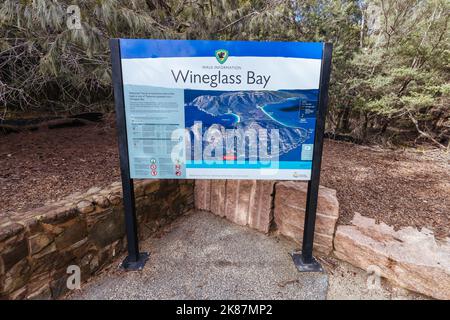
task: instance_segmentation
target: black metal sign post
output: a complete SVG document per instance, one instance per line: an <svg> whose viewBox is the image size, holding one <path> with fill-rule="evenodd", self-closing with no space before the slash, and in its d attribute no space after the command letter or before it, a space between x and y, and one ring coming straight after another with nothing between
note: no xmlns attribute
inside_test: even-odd
<svg viewBox="0 0 450 320"><path fill-rule="evenodd" d="M140 253L139 248L137 226L135 206L134 186L133 179L130 178L130 174L128 148L124 99L121 62L120 45L119 39L111 39L110 43L112 67L112 77L114 92L116 118L119 150L120 162L120 166L123 194L123 201L125 213L125 222L127 238L128 255L121 264L120 267L126 270L142 270L150 255L146 252Z"/></svg>
<svg viewBox="0 0 450 320"><path fill-rule="evenodd" d="M293 253L292 256L294 263L299 271L304 272L322 272L323 270L319 262L313 256L313 246L315 227L316 213L318 201L318 197L320 178L321 165L323 146L323 141L328 101L328 91L330 79L332 54L332 43L325 43L322 58L322 62L319 89L319 98L317 111L312 165L311 178L308 182L305 216L302 249L301 253Z"/></svg>

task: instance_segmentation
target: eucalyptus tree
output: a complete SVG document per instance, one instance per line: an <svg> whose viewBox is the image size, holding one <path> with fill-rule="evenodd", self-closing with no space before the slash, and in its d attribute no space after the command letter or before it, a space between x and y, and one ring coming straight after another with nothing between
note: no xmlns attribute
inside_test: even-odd
<svg viewBox="0 0 450 320"><path fill-rule="evenodd" d="M449 76L449 32L448 28L450 4L444 0L377 0L369 3L362 11L366 21L362 31L364 37L361 41L361 48L352 61L353 75L349 89L353 94L352 104L353 112L362 115L362 120L354 127L358 134L367 137L368 129L374 129L378 135L384 134L390 125L398 131L413 127L421 137L431 141L438 146L444 146L450 137Z"/></svg>
<svg viewBox="0 0 450 320"><path fill-rule="evenodd" d="M283 20L289 1L212 1L178 0L174 1L152 0L89 0L85 1L27 0L4 0L0 5L0 102L5 112L18 110L27 111L34 110L42 112L51 110L55 112L98 109L102 105L110 106L111 93L108 39L114 37L170 39L258 39L275 27L271 25Z"/></svg>
<svg viewBox="0 0 450 320"><path fill-rule="evenodd" d="M450 138L449 81L449 43L448 35L449 3L445 0L301 0L63 0L3 0L0 4L0 107L3 111L0 117L19 111L67 113L92 110L110 110L112 100L108 39L113 37L169 39L271 40L288 41L328 41L334 43L332 80L330 88L330 110L327 129L332 132L345 133L363 139L382 137L413 129L418 137L425 138L439 146L447 145Z"/></svg>

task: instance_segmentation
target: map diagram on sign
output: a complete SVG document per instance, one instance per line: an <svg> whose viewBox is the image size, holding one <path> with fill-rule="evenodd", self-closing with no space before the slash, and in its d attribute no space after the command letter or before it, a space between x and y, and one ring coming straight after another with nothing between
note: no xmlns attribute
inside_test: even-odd
<svg viewBox="0 0 450 320"><path fill-rule="evenodd" d="M317 105L317 98L318 90L286 91L273 91L215 92L207 91L185 90L185 121L186 128L193 128L195 122L202 122L203 132L215 124L227 129L239 129L245 132L251 129L258 131L262 129L270 130L279 129L280 141L279 152L278 156L280 161L297 161L301 155L301 145L305 143L313 143L313 137L315 122L315 109Z"/></svg>

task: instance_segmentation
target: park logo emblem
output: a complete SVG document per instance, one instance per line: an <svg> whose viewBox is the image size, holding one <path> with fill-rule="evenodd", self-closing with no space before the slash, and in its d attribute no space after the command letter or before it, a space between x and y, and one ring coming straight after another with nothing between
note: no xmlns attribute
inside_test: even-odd
<svg viewBox="0 0 450 320"><path fill-rule="evenodd" d="M220 49L215 51L215 56L217 60L220 64L224 64L227 60L229 56L229 52L227 50L223 49Z"/></svg>

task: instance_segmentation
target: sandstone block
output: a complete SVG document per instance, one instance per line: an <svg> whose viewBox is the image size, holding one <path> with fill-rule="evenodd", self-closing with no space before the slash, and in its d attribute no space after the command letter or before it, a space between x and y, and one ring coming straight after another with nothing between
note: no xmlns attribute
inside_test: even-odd
<svg viewBox="0 0 450 320"><path fill-rule="evenodd" d="M289 205L284 205L276 202L275 213L275 220L277 225L281 225L286 222L299 228L303 230L304 225L305 213L305 209L301 208L293 207ZM321 213L317 213L316 216L315 232L331 236L334 235L337 217L332 216Z"/></svg>
<svg viewBox="0 0 450 320"><path fill-rule="evenodd" d="M93 195L93 200L95 204L102 208L106 208L110 205L109 200L105 196L97 194L99 195Z"/></svg>
<svg viewBox="0 0 450 320"><path fill-rule="evenodd" d="M303 239L303 229L304 231L303 225L298 225L292 224L286 221L278 226L278 233L291 239L298 243L301 246ZM314 251L318 253L326 255L330 254L333 248L333 235L329 235L320 233L315 231L314 242Z"/></svg>
<svg viewBox="0 0 450 320"><path fill-rule="evenodd" d="M43 207L31 212L36 218L37 216L37 221L49 224L58 224L63 223L79 215L78 211L74 207L60 206L52 206L50 207Z"/></svg>
<svg viewBox="0 0 450 320"><path fill-rule="evenodd" d="M1 220L0 221L0 242L1 242L7 239L16 235L22 231L24 230L24 226L18 223L9 220L9 219L5 218Z"/></svg>
<svg viewBox="0 0 450 320"><path fill-rule="evenodd" d="M52 298L51 295L51 290L49 285L45 285L37 290L27 294L26 299L29 300L49 300Z"/></svg>
<svg viewBox="0 0 450 320"><path fill-rule="evenodd" d="M3 266L4 272L8 272L12 268L18 263L27 257L29 253L28 248L27 240L23 237L17 237L10 242L8 246L9 248L0 253L0 257L3 262Z"/></svg>
<svg viewBox="0 0 450 320"><path fill-rule="evenodd" d="M137 181L135 182L134 183L134 191L135 197L140 197L144 195L144 187L145 189L144 181Z"/></svg>
<svg viewBox="0 0 450 320"><path fill-rule="evenodd" d="M64 230L64 231L58 235L55 239L55 243L58 249L61 250L74 244L85 238L87 235L87 230L86 221L79 218L76 218L58 226Z"/></svg>
<svg viewBox="0 0 450 320"><path fill-rule="evenodd" d="M249 210L248 225L255 229L263 232L268 234L273 219L272 206L273 192L275 181L258 180L255 184Z"/></svg>
<svg viewBox="0 0 450 320"><path fill-rule="evenodd" d="M290 181L288 182L280 182L276 184L274 215L274 219L279 233L292 239L300 244L302 243L303 237L307 190L307 183ZM339 204L337 199L335 190L320 186L319 190L318 205L316 217L316 225L314 243L314 251L324 254L329 254L333 249L333 237L335 232L335 228L339 213Z"/></svg>
<svg viewBox="0 0 450 320"><path fill-rule="evenodd" d="M101 188L97 187L93 187L89 189L86 193L88 195L93 195L98 193L101 192Z"/></svg>
<svg viewBox="0 0 450 320"><path fill-rule="evenodd" d="M7 298L9 300L21 300L25 299L27 292L27 288L25 287L21 287L8 295Z"/></svg>
<svg viewBox="0 0 450 320"><path fill-rule="evenodd" d="M180 187L180 195L183 196L187 196L191 194L192 194L193 190L193 186L190 184L180 184L179 189Z"/></svg>
<svg viewBox="0 0 450 320"><path fill-rule="evenodd" d="M109 196L108 194L108 199L111 204L115 206L120 205L122 202L122 197L118 195L114 194L110 194Z"/></svg>
<svg viewBox="0 0 450 320"><path fill-rule="evenodd" d="M98 245L100 248L110 244L119 239L122 238L125 233L124 216L122 210L117 209L110 211L110 214L103 216L99 221L94 224L90 230L89 236L89 240Z"/></svg>
<svg viewBox="0 0 450 320"><path fill-rule="evenodd" d="M92 202L87 200L83 200L77 203L77 208L80 213L85 214L89 213L94 211L95 208Z"/></svg>
<svg viewBox="0 0 450 320"><path fill-rule="evenodd" d="M365 270L370 266L377 266L381 271L381 275L397 285L416 292L439 299L450 299L450 239L437 241L432 232L424 228L420 231L411 227L401 229L397 231L384 223L376 224L374 219L366 218L356 213L351 225L342 225L337 228L334 244L335 248L335 253L338 258Z"/></svg>
<svg viewBox="0 0 450 320"><path fill-rule="evenodd" d="M160 184L159 180L152 180L147 183L146 184L144 188L144 194L147 195L151 194L159 190Z"/></svg>
<svg viewBox="0 0 450 320"><path fill-rule="evenodd" d="M277 196L275 200L291 206L292 207L296 207L302 209L306 209L306 197L308 185L306 182L292 181L287 181L285 182L278 182L276 188L276 194ZM337 199L336 192L334 189L327 188L323 186L319 186L319 195L317 213L324 213L327 215L337 217L339 216L339 204Z"/></svg>
<svg viewBox="0 0 450 320"><path fill-rule="evenodd" d="M30 254L32 255L39 252L49 245L53 240L53 238L49 236L49 234L44 233L40 233L29 237L28 241L30 250Z"/></svg>
<svg viewBox="0 0 450 320"><path fill-rule="evenodd" d="M209 180L196 180L195 183L195 188L194 192L195 196L195 207L200 210L210 211L211 197L211 181Z"/></svg>
<svg viewBox="0 0 450 320"><path fill-rule="evenodd" d="M50 287L52 298L56 299L62 296L68 292L69 290L67 287L67 275L64 276L50 283Z"/></svg>
<svg viewBox="0 0 450 320"><path fill-rule="evenodd" d="M8 270L5 274L3 284L3 288L0 287L0 295L6 293L13 292L23 287L27 283L30 276L30 267L29 263L27 259L22 259Z"/></svg>
<svg viewBox="0 0 450 320"><path fill-rule="evenodd" d="M212 180L211 183L211 198L210 209L213 213L222 217L226 216L225 215L225 211L226 189L226 180Z"/></svg>
<svg viewBox="0 0 450 320"><path fill-rule="evenodd" d="M250 208L251 199L254 193L254 189L255 181L251 180L228 180L227 183L227 191L230 191L227 193L226 206L226 217L231 221L237 224L244 226L248 224L248 220Z"/></svg>

